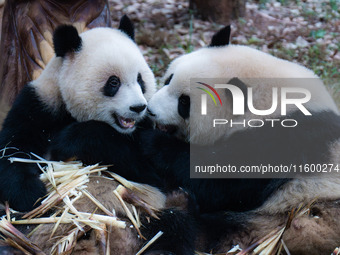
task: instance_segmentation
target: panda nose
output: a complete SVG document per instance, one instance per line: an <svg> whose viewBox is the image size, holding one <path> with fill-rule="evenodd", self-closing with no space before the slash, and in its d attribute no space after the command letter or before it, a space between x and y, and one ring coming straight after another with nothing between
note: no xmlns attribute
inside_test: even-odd
<svg viewBox="0 0 340 255"><path fill-rule="evenodd" d="M144 105L140 105L130 106L130 110L134 112L139 113L143 111L146 107L145 103Z"/></svg>

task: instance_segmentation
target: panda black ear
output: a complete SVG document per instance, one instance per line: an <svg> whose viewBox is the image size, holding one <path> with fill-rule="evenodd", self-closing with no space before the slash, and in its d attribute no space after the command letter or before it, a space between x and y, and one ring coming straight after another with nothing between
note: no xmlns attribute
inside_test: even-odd
<svg viewBox="0 0 340 255"><path fill-rule="evenodd" d="M213 36L211 42L209 46L209 47L213 47L224 46L228 45L230 41L230 36L231 30L230 25L229 25L216 32Z"/></svg>
<svg viewBox="0 0 340 255"><path fill-rule="evenodd" d="M119 28L117 28L126 34L134 41L134 34L135 36L134 30L134 26L132 22L127 15L124 15L121 19L120 21Z"/></svg>
<svg viewBox="0 0 340 255"><path fill-rule="evenodd" d="M55 53L57 57L63 57L68 53L72 52L76 52L80 50L82 45L82 41L75 27L71 25L62 25L58 27L57 27L55 31L54 30L53 41Z"/></svg>

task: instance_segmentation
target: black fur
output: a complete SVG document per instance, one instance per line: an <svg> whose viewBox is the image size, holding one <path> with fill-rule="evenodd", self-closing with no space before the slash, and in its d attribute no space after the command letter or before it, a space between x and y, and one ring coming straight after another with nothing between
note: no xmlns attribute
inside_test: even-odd
<svg viewBox="0 0 340 255"><path fill-rule="evenodd" d="M75 157L88 164L99 163L113 165L111 169L128 179L160 187L162 182L157 176L155 172L149 171L148 163L142 158L140 141L138 132L130 136L118 133L115 129L105 123L97 121L91 121L79 123L68 114L63 105L58 111L52 111L43 104L37 96L34 87L26 85L15 101L4 123L0 136L0 149L8 148L0 159L0 202L8 201L12 208L19 211L30 211L37 199L45 195L45 187L39 179L40 170L36 164L18 163L10 163L8 158L12 156L30 158L32 152L43 157L49 154L52 160L65 160ZM151 126L145 121L144 126Z"/></svg>
<svg viewBox="0 0 340 255"><path fill-rule="evenodd" d="M155 169L158 174L163 177L164 183L162 184L167 191L175 190L179 187L181 187L181 183L178 183L177 176L182 176L186 179L189 178L190 156L190 145L172 136L167 133L157 130L147 130L142 132L141 138L141 142L143 145L144 156L146 161L150 162L151 166Z"/></svg>
<svg viewBox="0 0 340 255"><path fill-rule="evenodd" d="M108 97L113 97L118 91L121 85L121 83L120 78L114 75L109 77L103 89L103 94Z"/></svg>
<svg viewBox="0 0 340 255"><path fill-rule="evenodd" d="M321 163L328 162L329 145L337 139L340 139L340 117L332 112L312 112L312 116L306 117L300 111L284 118L296 119L300 125L294 128L284 128L280 126L271 129L270 125L259 128L251 128L240 132L236 132L227 139L212 146L199 146L195 155L190 155L190 146L186 143L160 131L144 135L145 152L146 156L164 177L167 181L167 188L171 189L180 186L192 192L196 197L201 212L212 212L220 210L247 211L259 207L275 191L283 184L289 181L289 179L190 179L189 169L190 165L190 156L195 160L194 165L214 165L218 163L222 165L233 165L238 167L242 165L258 165L262 164L283 165L311 163ZM224 158L224 162L219 162L216 158ZM207 157L210 161L206 162Z"/></svg>
<svg viewBox="0 0 340 255"><path fill-rule="evenodd" d="M170 85L169 84L171 81L173 77L173 74L172 74L165 80L164 85L164 86L166 85Z"/></svg>
<svg viewBox="0 0 340 255"><path fill-rule="evenodd" d="M55 53L57 57L63 57L68 53L70 53L80 51L82 45L82 41L75 27L71 25L62 25L58 27L57 27L54 33L53 37L53 41Z"/></svg>
<svg viewBox="0 0 340 255"><path fill-rule="evenodd" d="M40 170L36 164L20 163L10 163L9 157L14 156L31 158L31 152L43 157L49 155L51 160L64 160L76 158L88 164L101 163L107 165L112 165L111 170L130 180L145 183L159 187L163 187L163 180L157 175L157 169L153 168L144 157L141 149L144 145L141 137L143 130L151 127L151 123L146 119L137 128L137 132L131 135L121 134L108 124L98 121L77 122L66 110L64 104L58 109L50 109L39 97L34 87L28 83L23 89L15 101L4 123L0 136L0 150L6 148L0 155L0 202L8 201L11 208L20 211L29 211L40 204L35 202L46 193L45 187L39 178ZM145 235L152 238L157 230L164 230L164 235L154 246L153 251L158 249L184 255L194 254L194 236L193 225L190 215L176 209L162 211L159 222L151 219L152 223L146 226ZM54 40L57 56L63 56L71 51L79 50L81 43L74 43L75 29L65 25L55 32ZM129 21L127 17L123 17L121 25L133 38L133 30L127 30ZM131 109L139 111L142 106ZM142 88L142 81L140 76L139 82ZM64 32L69 35L64 38ZM112 91L107 95L112 96Z"/></svg>
<svg viewBox="0 0 340 255"><path fill-rule="evenodd" d="M154 172L149 172L146 164L139 149L139 132L129 135L121 134L109 125L103 122L91 120L93 121L81 122L82 123L75 122L63 129L52 142L50 149L50 155L53 160L66 160L72 158L76 158L81 160L86 164L93 164L100 163L106 165L112 165L111 170L127 179L138 182L147 183L155 186L159 186L160 181L157 177Z"/></svg>
<svg viewBox="0 0 340 255"><path fill-rule="evenodd" d="M134 41L135 36L134 27L134 26L132 22L127 15L125 15L121 18L119 26L119 28L117 28L126 34Z"/></svg>
<svg viewBox="0 0 340 255"><path fill-rule="evenodd" d="M180 116L184 119L185 119L189 118L190 112L190 97L186 95L181 95L178 100L178 112Z"/></svg>
<svg viewBox="0 0 340 255"><path fill-rule="evenodd" d="M9 201L10 206L15 210L24 211L30 210L37 199L45 194L45 187L39 179L40 169L34 164L12 163L8 160L9 156L31 158L30 152L43 156L46 152L50 142L54 134L73 121L73 120L63 107L57 112L50 112L39 99L36 94L34 88L27 84L23 89L14 103L3 125L2 131L0 133L0 148L14 148L5 150L5 156L0 158L0 201Z"/></svg>
<svg viewBox="0 0 340 255"><path fill-rule="evenodd" d="M161 230L163 234L149 249L156 251L162 251L162 253L158 253L159 254L193 255L194 253L196 230L195 225L193 219L190 215L183 211L176 209L165 209L158 215L160 219L150 218L150 222L145 221L141 223L143 226L141 230L142 232L148 240L155 236ZM157 254L157 253L149 253L152 254ZM163 252L166 251L167 253Z"/></svg>
<svg viewBox="0 0 340 255"><path fill-rule="evenodd" d="M90 121L79 123L69 115L63 106L57 111L51 111L41 102L32 86L26 85L19 95L7 117L0 135L0 148L9 147L16 147L5 151L4 157L0 158L0 202L9 201L11 208L21 211L31 210L37 199L45 195L46 191L44 185L39 179L40 170L36 164L18 163L12 163L7 159L11 156L30 157L30 152L43 156L48 152L53 160L65 160L75 157L88 164L99 163L113 165L110 169L130 180L149 184L160 187L164 184L153 169L143 157L140 148L143 147L140 131L130 135L121 134L107 124L99 121ZM152 251L161 250L185 255L194 254L194 224L190 215L183 211L176 209L169 209L161 212L160 220L151 219L151 223L144 223L143 234L150 238L161 230L164 234L151 249ZM150 120L144 120L137 130L149 129L151 125Z"/></svg>
<svg viewBox="0 0 340 255"><path fill-rule="evenodd" d="M145 86L145 83L140 73L138 73L137 81L139 84L141 88L143 95L146 91Z"/></svg>
<svg viewBox="0 0 340 255"><path fill-rule="evenodd" d="M205 242L200 244L201 251L209 252L212 251L216 251L219 247L219 246L229 240L231 244L230 246L235 245L235 241L233 238L233 234L237 233L240 234L246 231L250 224L253 212L238 213L232 212L219 212L215 213L203 214L199 216L199 226L198 233L201 239ZM248 232L243 234L248 235Z"/></svg>
<svg viewBox="0 0 340 255"><path fill-rule="evenodd" d="M230 25L223 28L213 35L211 42L209 46L210 47L214 47L225 46L229 44L230 40L230 36L231 30Z"/></svg>

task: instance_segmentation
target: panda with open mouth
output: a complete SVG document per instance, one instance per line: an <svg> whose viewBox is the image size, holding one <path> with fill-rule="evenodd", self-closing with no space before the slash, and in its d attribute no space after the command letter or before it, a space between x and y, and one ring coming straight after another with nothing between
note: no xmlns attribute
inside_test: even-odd
<svg viewBox="0 0 340 255"><path fill-rule="evenodd" d="M36 166L8 162L8 157L12 156L21 157L31 157L30 153L56 160L80 159L87 164L101 163L106 164L114 164L117 171L127 178L138 180L137 161L138 155L137 144L133 136L137 126L145 117L147 102L155 92L155 83L153 74L133 40L134 36L134 28L128 17L124 16L121 20L119 29L105 28L96 28L78 35L76 28L70 25L59 26L55 31L53 39L56 57L52 58L45 70L38 79L27 84L17 98L4 123L0 136L0 146L4 153L0 161L0 200L9 202L12 208L21 211L31 210L38 198L45 195L45 188L39 179L40 169Z"/></svg>
<svg viewBox="0 0 340 255"><path fill-rule="evenodd" d="M179 57L170 63L164 79L164 86L149 100L148 113L154 121L158 130L148 136L149 143L144 153L162 173L167 182L167 188L171 189L180 186L193 194L197 201L201 215L199 224L203 226L205 221L208 240L205 251L225 252L233 245L240 243L243 248L251 244L250 238L244 242L235 233L246 236L251 232L256 233L256 237L265 236L270 229L266 223L284 219L290 210L317 199L321 201L337 201L340 197L340 176L336 171L308 178L256 179L190 179L190 149L194 149L196 160L211 158L208 162L213 164L215 155L225 158L228 163L240 169L241 165L284 164L332 163L336 168L340 162L340 116L336 105L324 85L312 71L298 64L280 59L247 46L229 45L230 27L225 27L215 34L209 46ZM256 109L266 110L272 108L272 91L274 87L281 89L297 86L310 92L312 97L304 106L311 112L311 116L306 116L294 105L287 105L287 116L281 116L279 111L275 111L268 116L256 116L246 108L242 116L232 115L233 101L229 89L217 90L224 106L215 107L213 100L207 100L208 115L195 118L191 117L201 111L201 101L192 98L201 98L202 91L191 86L192 79L198 80L207 78L217 78L225 83L231 84L247 98L249 89L252 88L252 98ZM240 121L254 119L281 119L282 117L297 120L298 124L297 128L269 127L247 127L243 126L210 128L215 118ZM322 241L314 242L307 249L301 242L302 231L296 240L300 240L299 252L304 249L307 253L300 254L315 254L328 251L336 246L337 236ZM256 225L254 218L258 214L266 214L270 215L262 226ZM289 243L293 253L297 247ZM221 211L229 212L217 214ZM291 83L300 80L297 84Z"/></svg>
<svg viewBox="0 0 340 255"><path fill-rule="evenodd" d="M68 25L59 26L55 31L53 39L56 56L52 58L38 79L27 84L17 97L5 121L0 134L0 145L2 156L0 160L0 202L8 201L10 207L21 212L29 211L40 204L39 199L46 195L46 188L39 178L41 171L37 165L14 162L10 162L9 157L32 158L32 153L53 160L80 160L86 164L97 164L110 165L109 169L129 180L159 186L158 176L149 170L140 149L143 145L139 138L139 130L147 129L150 125L146 119L147 103L156 90L154 76L134 41L134 26L127 16L122 17L119 29L105 28L95 28L79 34L74 26ZM170 199L175 201L174 205L168 204L158 208L158 219L151 219L143 225L143 232L151 239L158 231L163 231L163 236L149 249L147 254L193 254L193 235L185 232L191 229L190 218L186 210L178 206L178 201L170 195ZM112 244L111 251L115 254L127 254L144 243L131 233L135 231L130 229L110 233L117 244ZM115 198L112 192L103 192L99 190L113 190L109 183L99 187L95 182L87 184L98 191L97 197L105 203L112 204ZM156 203L164 201L165 195L156 187L148 199L153 199ZM84 247L90 249L93 243L85 241ZM43 242L38 233L37 243ZM49 226L45 226L46 231L49 232ZM184 200L183 208L187 207ZM87 207L86 201L82 207Z"/></svg>

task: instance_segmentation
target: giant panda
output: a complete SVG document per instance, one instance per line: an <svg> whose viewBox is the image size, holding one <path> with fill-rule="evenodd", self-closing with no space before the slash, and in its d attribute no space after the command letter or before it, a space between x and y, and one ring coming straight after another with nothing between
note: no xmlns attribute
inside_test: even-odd
<svg viewBox="0 0 340 255"><path fill-rule="evenodd" d="M0 161L0 198L1 202L8 201L13 210L26 211L32 209L38 198L45 195L45 188L39 179L40 169L32 164L10 163L9 157L33 157L31 153L51 159L64 160L77 158L87 163L113 164L117 172L127 178L138 181L143 178L148 178L147 172L141 174L137 161L139 154L137 150L138 143L134 136L134 132L145 116L147 103L155 90L155 83L153 74L133 40L135 35L133 25L128 17L124 16L120 22L119 29L105 28L95 28L78 35L76 28L71 25L64 25L57 28L53 38L55 54L40 77L26 85L16 99L4 123L0 136L0 146L2 154Z"/></svg>
<svg viewBox="0 0 340 255"><path fill-rule="evenodd" d="M41 169L33 164L10 162L11 157L31 158L37 155L53 160L80 160L86 164L94 164L99 163L110 166L110 170L130 180L152 184L158 182L156 175L149 171L141 159L142 153L138 150L141 146L138 131L146 128L150 125L145 117L147 103L155 91L154 76L134 41L134 31L133 24L127 16L123 16L118 29L106 28L94 28L79 35L75 27L68 25L59 26L55 31L53 38L55 54L38 79L27 84L17 97L4 123L0 136L1 157L0 162L0 202L8 201L10 207L18 211L28 211L39 204L39 199L46 194L44 185L39 178ZM142 230L149 240L160 230L165 233L149 250L149 254L193 254L194 235L185 231L191 231L190 215L175 207L177 198L170 198L173 203L164 204L164 194L155 188L155 196L147 198L161 203L158 220L152 218L145 222ZM129 254L137 251L143 243L134 235L134 230L112 231L112 250L117 254ZM119 211L112 190L115 186L102 180L99 185L97 181L89 182L89 188L102 202ZM80 243L79 254L98 254L91 239ZM52 243L44 240L43 235L52 229L46 225L43 231L38 233L33 240L49 249ZM84 200L79 206L84 210L92 210ZM123 213L121 217L127 217Z"/></svg>
<svg viewBox="0 0 340 255"><path fill-rule="evenodd" d="M267 234L272 230L269 223L273 222L274 228L286 220L287 213L292 209L311 202L316 198L320 201L331 201L340 199L340 176L336 170L340 163L340 115L335 103L323 84L312 71L298 64L280 59L247 46L229 45L230 27L225 27L214 35L209 46L179 57L170 63L164 78L164 85L149 101L148 112L158 128L158 132L148 134L149 143L144 153L152 161L155 168L160 169L170 189L180 186L192 193L197 201L201 215L200 224L207 223L204 231L209 232L205 251L224 252L239 240L234 234L239 232L243 237L248 235L249 239L239 244L245 248L256 240L249 237L251 231L258 238ZM243 165L278 164L286 164L333 163L333 172L320 175L305 176L301 178L251 179L190 179L189 171L190 165L190 150L194 149L194 158L212 158L212 163L216 155L224 157L225 161L239 168ZM192 99L201 97L203 90L196 89L197 81L193 88L189 82L206 78L219 78L220 82L233 85L247 97L252 96L254 101L254 107L261 110L270 109L272 105L272 87L282 89L295 86L308 90L312 97L303 104L312 115L304 115L296 105L287 105L287 115L282 117L280 111L275 111L268 116L257 116L244 106L244 115L233 115L233 102L229 89L216 89L221 99L221 105L215 107L213 100L207 100L207 116L192 118L201 110L201 101ZM294 128L285 128L281 126L272 126L255 127L239 125L232 127L211 129L211 124L215 118L237 121L255 119L295 119L299 124ZM321 251L325 253L325 241L321 241L320 250L314 248L318 240L307 249L308 254L316 254ZM301 237L310 232L298 232L300 243L300 251L306 248L301 242ZM339 240L339 235L335 235L328 244L336 245L333 240ZM252 95L247 94L252 87Z"/></svg>

